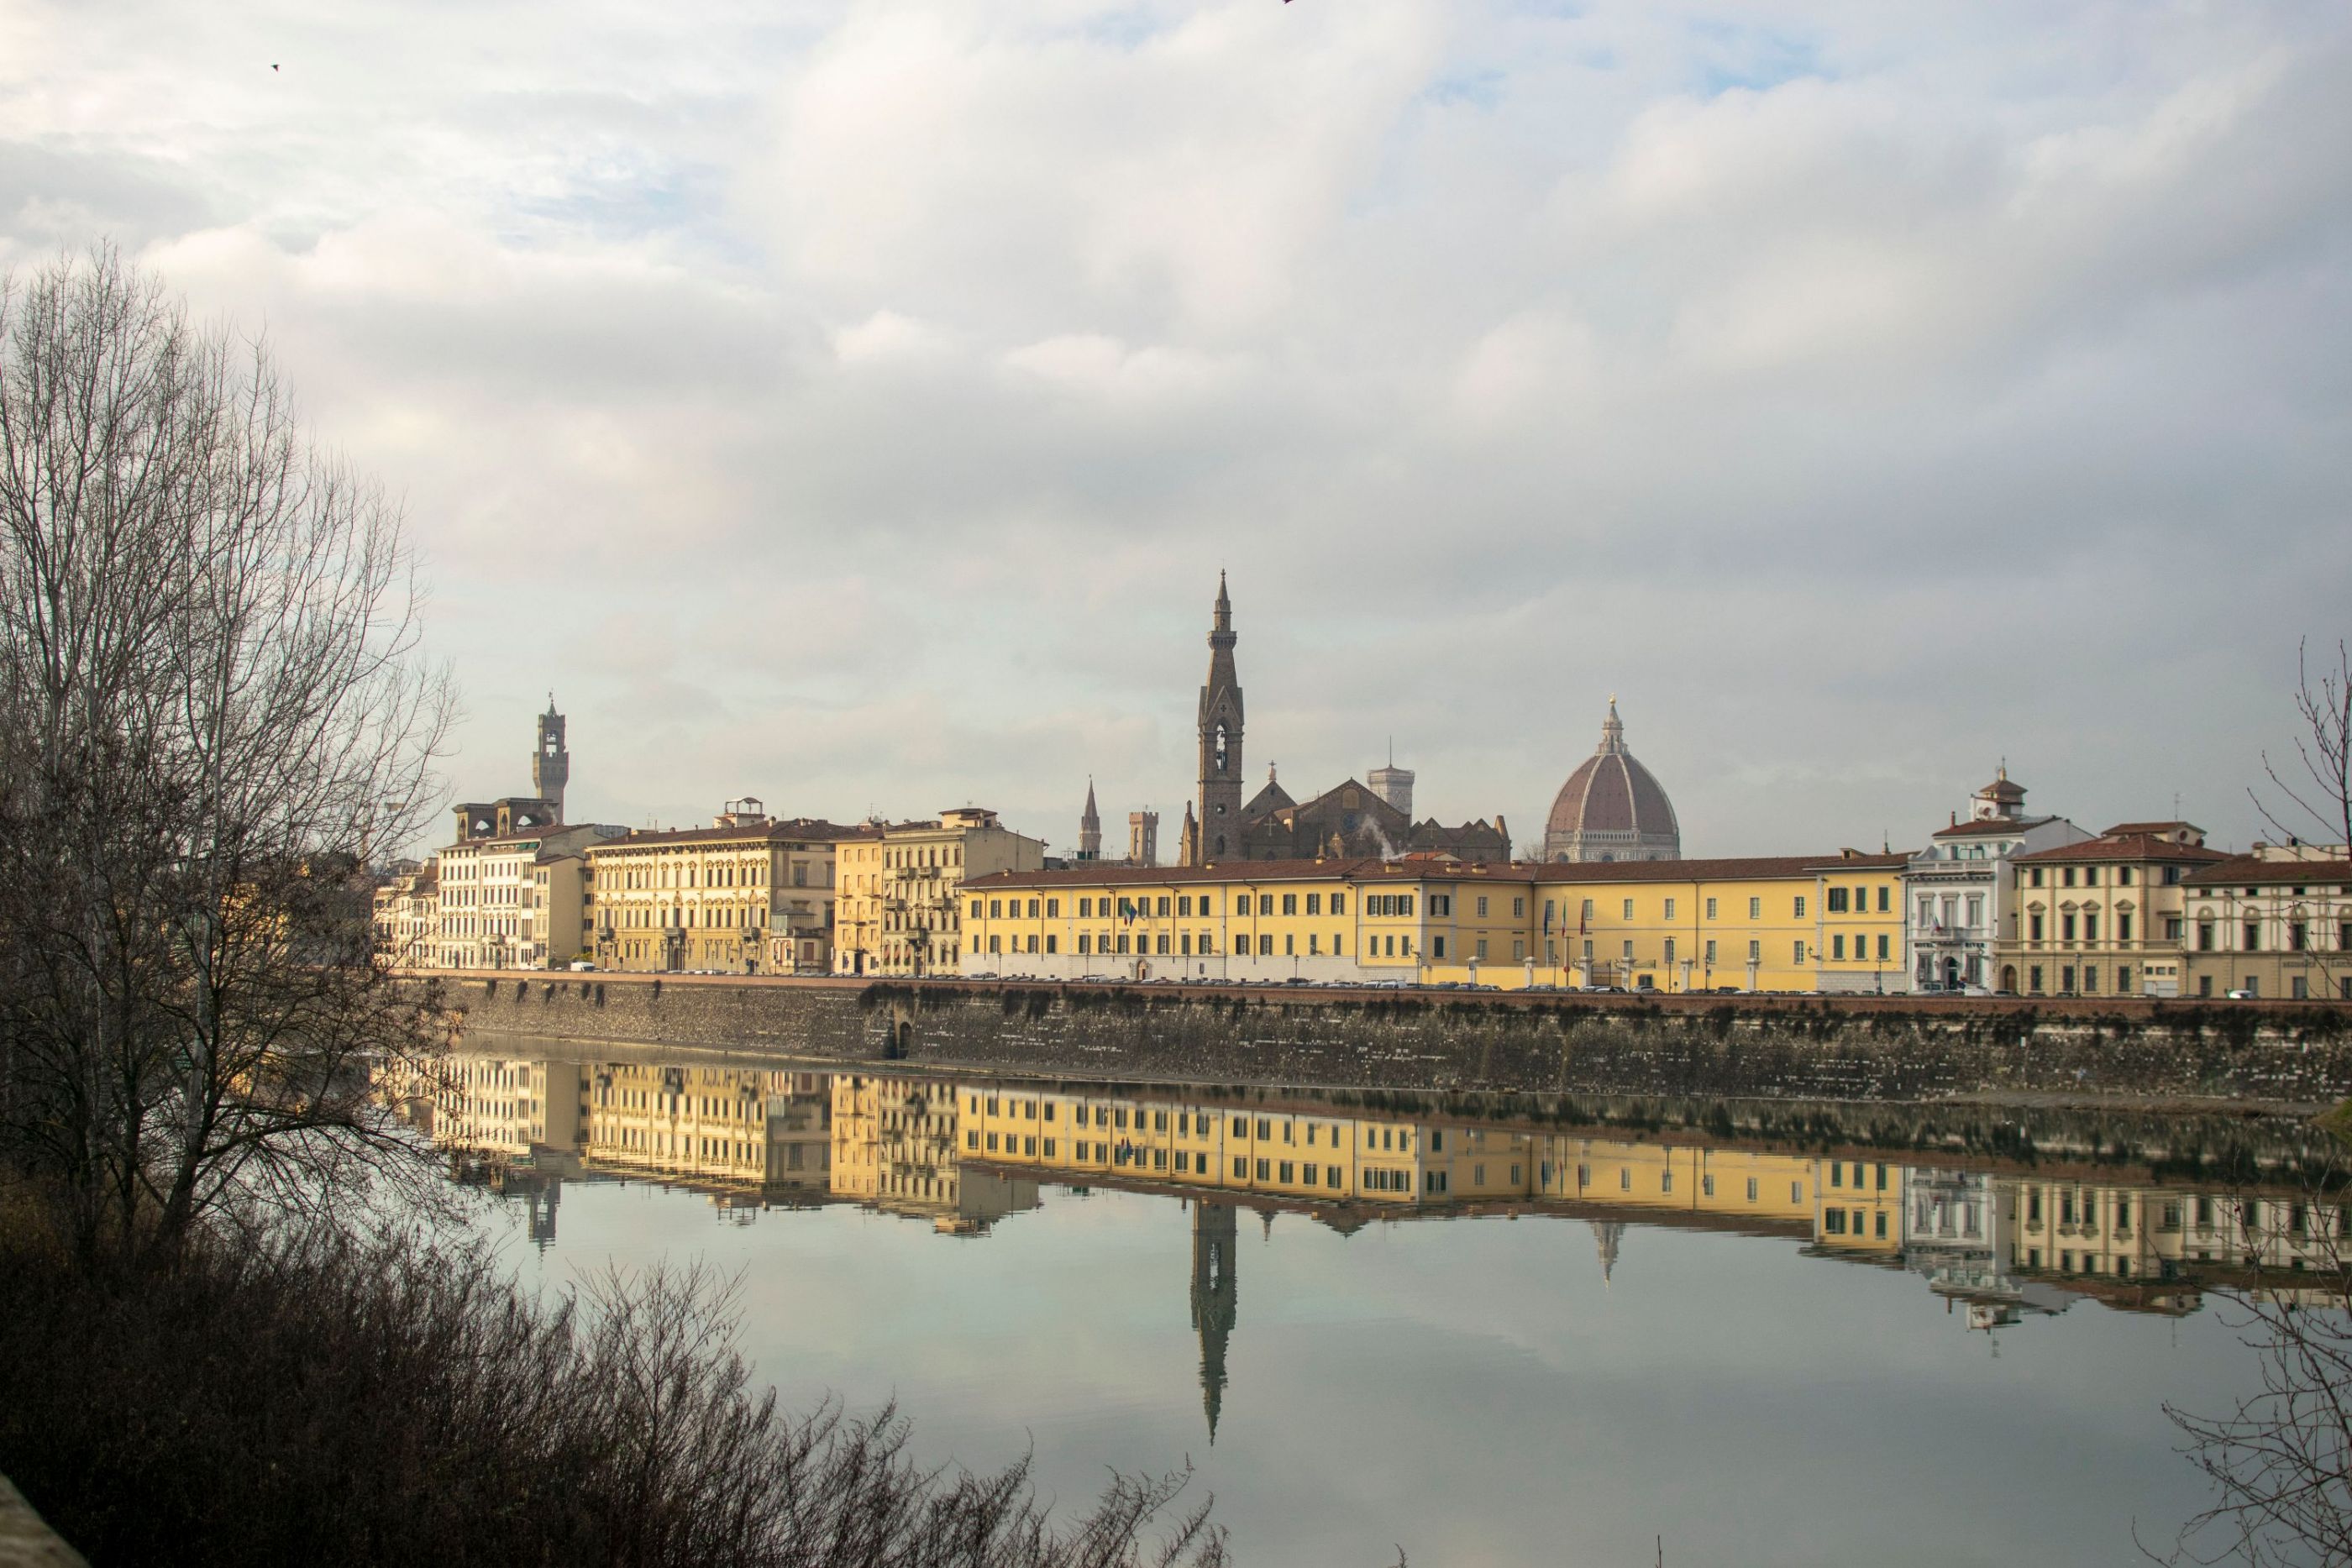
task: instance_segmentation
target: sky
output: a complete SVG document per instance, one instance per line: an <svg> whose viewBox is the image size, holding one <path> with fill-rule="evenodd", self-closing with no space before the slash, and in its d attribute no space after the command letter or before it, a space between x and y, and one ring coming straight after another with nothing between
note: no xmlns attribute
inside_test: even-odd
<svg viewBox="0 0 2352 1568"><path fill-rule="evenodd" d="M532 716L552 691L570 721L572 819L686 826L749 793L783 815L912 817L975 802L1066 848L1091 776L1111 825L1150 805L1170 847L1192 785L1194 710L1218 570L1231 574L1251 779L1271 763L1300 798L1394 757L1418 772L1417 815L1505 818L1526 846L1617 695L1632 747L1672 795L1694 856L1916 846L2005 758L2030 804L2091 826L2182 813L2239 847L2265 831L2248 789L2294 741L2297 646L2352 632L2352 8L2313 3L1322 0L625 4L6 2L0 5L0 267L22 268L108 240L184 291L200 318L266 335L316 433L399 493L432 592L426 632L466 697L446 776L457 799L527 792Z"/></svg>

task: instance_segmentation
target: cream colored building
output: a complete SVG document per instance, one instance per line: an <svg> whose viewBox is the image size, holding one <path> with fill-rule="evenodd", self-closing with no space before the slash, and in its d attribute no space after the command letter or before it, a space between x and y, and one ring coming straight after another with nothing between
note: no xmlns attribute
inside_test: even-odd
<svg viewBox="0 0 2352 1568"><path fill-rule="evenodd" d="M2000 989L2024 996L2174 997L2183 994L2185 881L2229 856L2205 847L2203 831L2184 821L2120 823L2095 839L2017 856L2010 863L2016 928L2000 940L1997 959Z"/></svg>
<svg viewBox="0 0 2352 1568"><path fill-rule="evenodd" d="M997 1218L1038 1207L1036 1181L984 1169L965 1170L958 1155L959 1101L953 1081L840 1073L833 1079L833 1129L832 1192L885 1212L924 1219L943 1235L983 1234Z"/></svg>
<svg viewBox="0 0 2352 1568"><path fill-rule="evenodd" d="M2185 961L2191 995L2212 998L2242 991L2260 999L2352 999L2352 862L2342 846L2297 846L2258 845L2254 852L2204 867L2187 878L2187 933Z"/></svg>
<svg viewBox="0 0 2352 1568"><path fill-rule="evenodd" d="M750 799L730 802L710 828L635 833L592 846L585 854L595 961L603 967L625 972L826 973L837 897L836 869L842 847L866 842L876 831L806 819L774 821Z"/></svg>
<svg viewBox="0 0 2352 1568"><path fill-rule="evenodd" d="M415 871L397 874L374 892L373 907L377 949L383 962L397 969L432 968L438 963L439 904L437 860Z"/></svg>
<svg viewBox="0 0 2352 1568"><path fill-rule="evenodd" d="M425 947L437 955L433 967L458 969L548 968L568 963L584 950L585 881L583 850L624 834L624 829L598 824L554 825L540 830L474 838L445 847L438 855L438 934Z"/></svg>
<svg viewBox="0 0 2352 1568"><path fill-rule="evenodd" d="M822 1073L640 1063L610 1063L596 1068L587 1092L590 1114L585 1151L592 1166L695 1183L820 1198L830 1193L830 1086Z"/></svg>
<svg viewBox="0 0 2352 1568"><path fill-rule="evenodd" d="M942 812L939 820L875 827L873 837L843 847L833 968L837 974L922 977L960 973L962 932L961 888L964 880L1003 873L1034 872L1044 865L1045 842L1005 829L993 810L969 807Z"/></svg>

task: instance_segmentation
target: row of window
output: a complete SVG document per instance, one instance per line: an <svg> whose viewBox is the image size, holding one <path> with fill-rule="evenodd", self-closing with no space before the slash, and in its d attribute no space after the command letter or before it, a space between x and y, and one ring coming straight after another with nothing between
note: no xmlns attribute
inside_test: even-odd
<svg viewBox="0 0 2352 1568"><path fill-rule="evenodd" d="M767 885L765 859L740 863L723 862L703 868L691 862L662 864L657 867L637 866L604 867L608 888L629 890ZM808 863L797 861L791 863L792 886L808 886Z"/></svg>
<svg viewBox="0 0 2352 1568"><path fill-rule="evenodd" d="M1130 934L1106 932L1076 934L1076 953L1091 956L1213 956L1216 951L1212 932ZM971 937L971 953L1001 956L1005 953L1057 956L1059 934L1040 935L985 936L976 932ZM1280 956L1346 956L1346 936L1336 932L1329 935L1328 948L1322 933L1307 933L1305 951L1298 949L1297 933L1282 933ZM1365 956L1413 957L1413 938L1410 933L1367 936ZM1268 933L1255 937L1255 956L1276 956L1276 935ZM1432 940L1429 956L1441 961L1448 956L1448 939L1440 936ZM1234 956L1254 956L1250 935L1234 937Z"/></svg>
<svg viewBox="0 0 2352 1568"><path fill-rule="evenodd" d="M1014 1117L1050 1124L1056 1122L1060 1104L1055 1101L969 1094L968 1110L973 1115ZM1082 1128L1089 1124L1101 1128L1146 1132L1147 1113L1143 1107L1080 1104L1071 1107L1070 1124ZM1262 1115L1255 1119L1255 1138L1260 1141L1272 1141L1278 1127L1282 1143L1291 1144L1303 1125L1306 1146L1316 1146L1319 1131L1334 1149L1342 1146L1341 1129L1286 1117L1278 1122ZM1384 1126L1365 1131L1364 1148L1411 1152L1412 1130ZM1174 1130L1178 1136L1208 1137L1216 1130L1210 1112L1174 1112ZM1230 1135L1238 1141L1251 1138L1251 1117L1235 1113L1231 1116ZM1170 1112L1155 1107L1150 1113L1150 1132L1170 1132ZM1444 1152L1444 1131L1440 1128L1430 1133L1431 1152Z"/></svg>
<svg viewBox="0 0 2352 1568"><path fill-rule="evenodd" d="M2069 866L2060 868L2057 885L2067 887L2101 885L2102 869L2112 870L2112 885L2127 886L2135 883L2135 868L2128 866L2109 868L2090 865L2082 867ZM2161 867L2160 880L2163 886L2180 885L2184 869L2177 864ZM2037 888L2046 886L2047 867L2032 867L2027 869L2028 885Z"/></svg>
<svg viewBox="0 0 2352 1568"><path fill-rule="evenodd" d="M1112 898L1086 896L1076 899L1076 916L1081 919L1116 917L1119 919L1214 917L1216 911L1213 896L1183 894ZM971 918L1023 917L1035 918L1061 918L1060 898L974 898L970 902ZM1279 913L1289 916L1303 914L1312 916L1326 915L1347 915L1347 894L1339 892L1278 894ZM1395 900L1372 895L1366 900L1369 915L1411 915L1413 900L1409 896ZM1253 912L1253 894L1236 893L1231 899L1235 917L1248 917ZM1255 913L1269 916L1276 912L1277 894L1255 894ZM1381 907L1389 903L1402 903L1402 909Z"/></svg>
<svg viewBox="0 0 2352 1568"><path fill-rule="evenodd" d="M2087 909L2078 912L2062 912L2057 918L2058 940L2096 942L2100 940L2102 911ZM2135 939L2135 918L2131 912L2116 912L2113 940L2127 944ZM2038 942L2047 939L2048 915L2033 912L2028 915L2028 939Z"/></svg>
<svg viewBox="0 0 2352 1568"><path fill-rule="evenodd" d="M2117 965L2114 971L2114 985L2111 992L2103 992L2101 966L2095 964L2078 966L2069 964L2057 967L2057 994L2092 996L2105 994L2123 996L2133 994L2134 970L2130 965ZM2028 992L2035 995L2047 994L2044 966L2033 965L2028 970Z"/></svg>
<svg viewBox="0 0 2352 1568"><path fill-rule="evenodd" d="M1085 896L1076 899L1076 918L1191 918L1216 915L1214 896L1179 894L1133 897ZM1232 894L1230 897L1235 917L1275 915L1346 915L1346 894ZM1055 898L971 898L971 918L1061 918L1061 900ZM1418 900L1414 894L1365 894L1365 915L1375 918L1412 918ZM1833 886L1827 891L1827 911L1833 914L1870 912L1870 888ZM1426 901L1430 918L1451 917L1453 894L1429 894ZM1883 885L1876 889L1876 912L1891 914L1891 889ZM1477 895L1474 901L1475 918L1491 918L1489 895ZM1546 900L1544 914L1548 930L1564 912L1555 901ZM1677 918L1678 898L1662 900L1662 919L1669 923ZM1792 896L1792 918L1808 918L1807 895ZM1596 917L1596 900L1581 900L1580 917L1589 925ZM1748 899L1748 918L1763 919L1763 897ZM1526 918L1527 897L1510 899L1512 918ZM1635 920L1636 900L1622 900L1622 920ZM1718 919L1718 898L1704 899L1706 919ZM1923 900L1922 922L1933 918Z"/></svg>
<svg viewBox="0 0 2352 1568"><path fill-rule="evenodd" d="M2287 925L2284 951L2301 952L2315 950L2311 927L2307 922L2296 921ZM2236 950L2247 952L2263 952L2263 924L2259 921L2246 921L2241 926L2242 946ZM2199 952L2217 951L2217 926L2213 921L2200 921L2197 926L2197 945ZM2338 925L2336 946L2338 951L2352 952L2352 921Z"/></svg>

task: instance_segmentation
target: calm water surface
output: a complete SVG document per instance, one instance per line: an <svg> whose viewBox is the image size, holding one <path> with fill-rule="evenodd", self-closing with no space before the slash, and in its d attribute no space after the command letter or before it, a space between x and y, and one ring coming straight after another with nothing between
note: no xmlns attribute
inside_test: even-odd
<svg viewBox="0 0 2352 1568"><path fill-rule="evenodd" d="M2221 1407L2255 1377L2218 1291L2250 1249L2290 1264L2306 1218L2287 1185L2256 1210L2150 1173L2051 1163L1999 1169L1846 1149L1833 1157L1747 1140L1378 1111L1303 1094L481 1057L419 1112L466 1172L503 1196L492 1213L526 1279L560 1287L602 1267L704 1259L740 1276L746 1350L792 1407L837 1394L859 1410L896 1398L914 1419L919 1456L988 1468L1033 1451L1042 1489L1067 1503L1091 1498L1106 1472L1193 1467L1244 1563L1450 1564L1668 1564L2129 1563L2205 1500L2160 1406Z"/></svg>

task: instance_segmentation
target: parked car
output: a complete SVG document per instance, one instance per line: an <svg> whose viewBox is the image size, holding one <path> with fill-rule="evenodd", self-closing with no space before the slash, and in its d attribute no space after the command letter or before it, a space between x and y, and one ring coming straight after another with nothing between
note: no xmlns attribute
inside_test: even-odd
<svg viewBox="0 0 2352 1568"><path fill-rule="evenodd" d="M2230 989L2226 994L2227 999L2241 1000L2257 999L2257 993L2250 989Z"/></svg>
<svg viewBox="0 0 2352 1568"><path fill-rule="evenodd" d="M598 967L593 962L585 960L572 960L568 967L572 972L594 972Z"/></svg>

